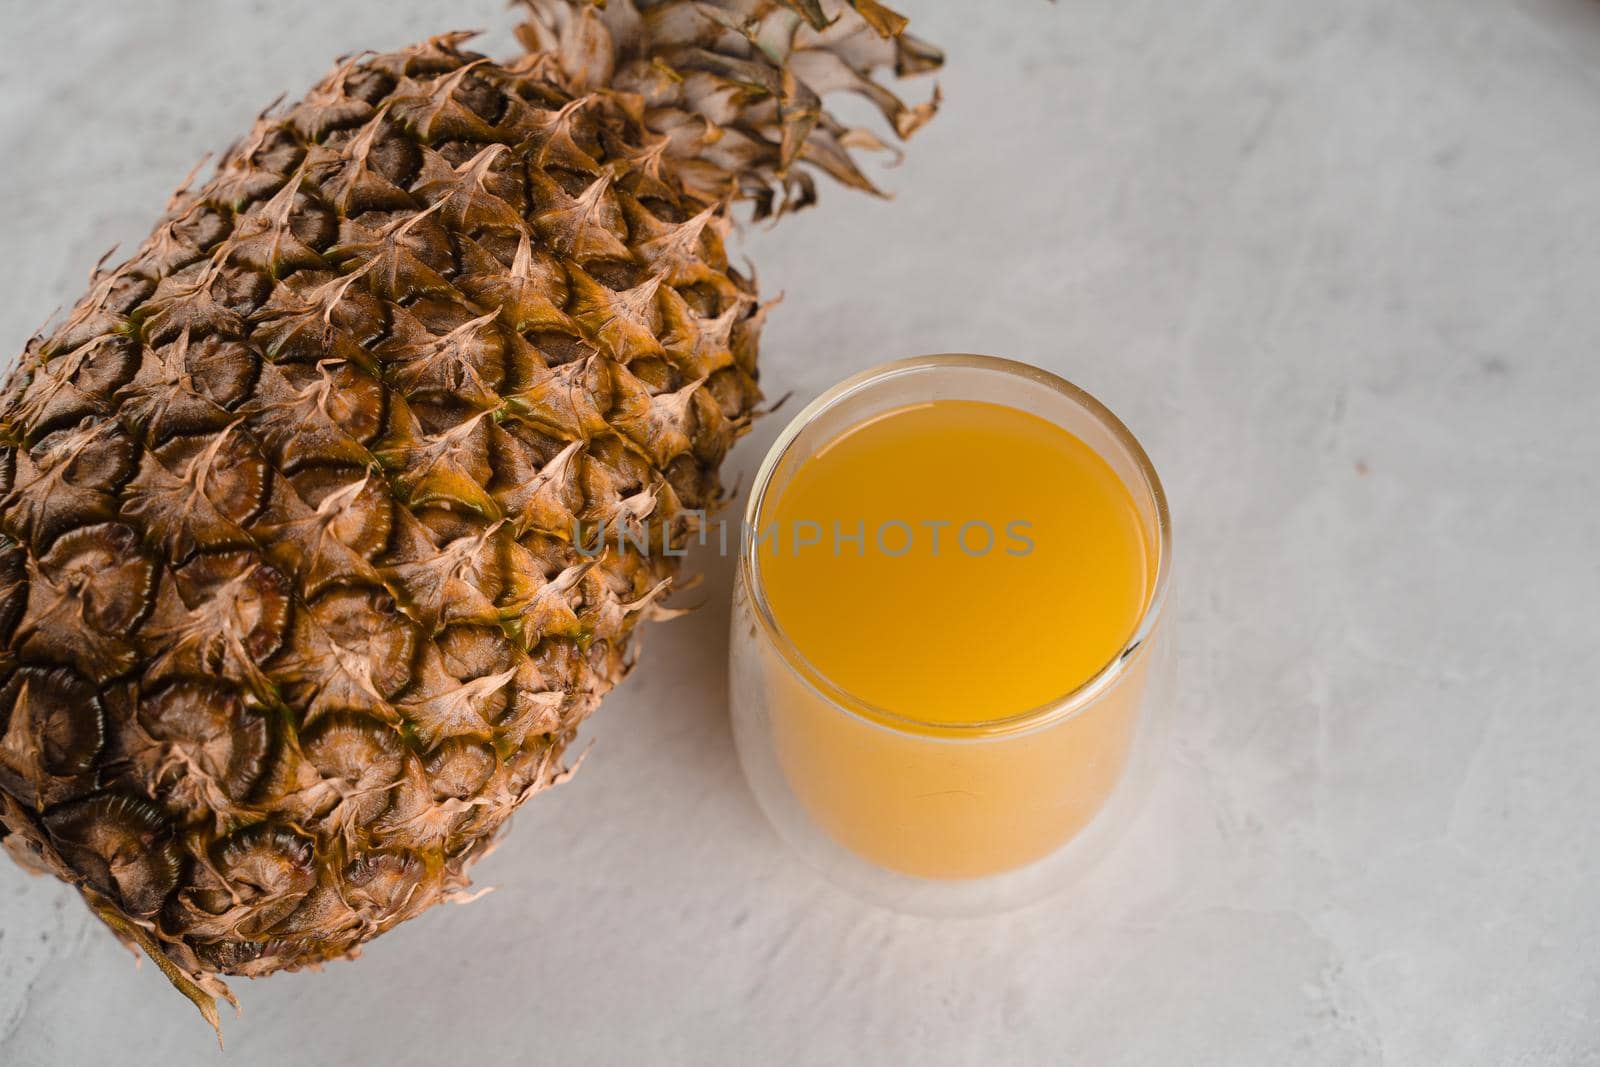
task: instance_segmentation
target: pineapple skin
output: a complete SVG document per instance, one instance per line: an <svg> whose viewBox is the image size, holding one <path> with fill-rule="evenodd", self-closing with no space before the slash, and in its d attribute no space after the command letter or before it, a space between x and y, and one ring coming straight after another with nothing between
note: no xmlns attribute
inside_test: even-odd
<svg viewBox="0 0 1600 1067"><path fill-rule="evenodd" d="M865 94L903 137L930 117L938 101L907 108L871 75L933 70L940 57L871 0L525 0L527 57L500 65L461 48L467 33L345 61L296 105L264 115L201 188L184 188L131 260L93 275L90 291L49 336L32 340L0 394L0 843L19 863L69 881L121 939L143 950L215 1027L223 975L258 976L357 954L361 943L466 888L468 868L519 804L566 776L561 759L579 724L631 667L634 624L657 614L683 542L723 496L717 467L757 409L756 348L766 309L723 248L733 202L753 201L756 218L808 205L816 195L808 167L874 192L849 155L884 144L831 118L819 98L836 89ZM599 527L612 547L597 558L572 540Z"/></svg>
<svg viewBox="0 0 1600 1067"><path fill-rule="evenodd" d="M716 468L757 404L756 343L762 316L751 282L727 264L719 204L687 196L651 148L636 102L598 91L574 98L537 68L496 67L447 39L345 64L295 107L262 121L205 186L183 194L132 260L100 275L58 331L31 346L0 400L0 637L0 824L11 852L72 882L200 985L213 973L258 975L338 957L466 885L465 870L513 809L560 777L563 746L629 665L628 634L667 586L674 558L632 549L585 557L571 541L577 528L635 526L677 537L721 497Z"/></svg>

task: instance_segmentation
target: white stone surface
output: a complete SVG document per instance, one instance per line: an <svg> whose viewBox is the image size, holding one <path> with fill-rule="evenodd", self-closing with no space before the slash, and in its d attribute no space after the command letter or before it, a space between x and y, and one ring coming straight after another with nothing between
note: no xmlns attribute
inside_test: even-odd
<svg viewBox="0 0 1600 1067"><path fill-rule="evenodd" d="M902 1L920 30L949 50L945 111L886 180L899 199L886 205L829 187L820 211L747 239L767 291L787 293L766 337L765 384L803 399L873 361L930 350L978 350L1030 359L1104 397L1147 442L1173 497L1179 532L1180 719L1151 802L1121 848L1071 893L1018 914L968 921L917 920L873 910L823 883L783 851L745 791L730 744L723 675L729 560L704 559L703 611L649 633L643 667L593 722L591 757L573 783L532 803L478 878L502 888L467 908L440 908L373 944L362 961L236 985L247 1010L227 1024L228 1062L244 1064L707 1063L1453 1064L1600 1064L1600 699L1600 296L1600 6L1587 0ZM221 147L279 92L301 93L337 53L461 26L499 27L492 50L509 50L500 0L79 1L69 5L0 0L6 59L0 70L0 345L13 354L53 307L72 301L104 248L134 243L201 152ZM0 864L0 1064L217 1064L212 1035L148 964L140 970L67 889ZM745 482L780 425L771 419L734 455Z"/></svg>

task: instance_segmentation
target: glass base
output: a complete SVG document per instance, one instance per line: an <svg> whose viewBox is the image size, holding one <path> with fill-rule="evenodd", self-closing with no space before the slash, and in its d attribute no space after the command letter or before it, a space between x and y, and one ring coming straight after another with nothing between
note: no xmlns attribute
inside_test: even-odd
<svg viewBox="0 0 1600 1067"><path fill-rule="evenodd" d="M747 639L731 641L730 698L733 734L742 769L760 808L786 845L828 881L867 903L907 915L950 918L986 916L1023 908L1069 889L1113 851L1143 807L1170 735L1175 654L1170 631L1149 649L1148 681L1127 763L1107 802L1076 835L1046 856L1024 866L987 877L952 879L917 878L875 864L837 841L810 815L790 784L775 751L759 667L750 660L760 649ZM733 627L753 625L742 592L736 594Z"/></svg>

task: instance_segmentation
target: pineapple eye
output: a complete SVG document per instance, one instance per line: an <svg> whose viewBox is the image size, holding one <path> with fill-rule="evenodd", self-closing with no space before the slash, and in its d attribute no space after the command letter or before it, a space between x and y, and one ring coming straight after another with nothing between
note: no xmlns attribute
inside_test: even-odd
<svg viewBox="0 0 1600 1067"><path fill-rule="evenodd" d="M91 771L104 743L104 710L96 690L73 672L63 669L24 668L11 675L0 692L0 737L11 730L37 737L41 742L37 766L27 767L25 752L0 758L0 780L15 777L17 788L35 788L42 783L52 795L70 787L67 782L53 788L42 778L68 779Z"/></svg>
<svg viewBox="0 0 1600 1067"><path fill-rule="evenodd" d="M435 798L441 800L452 798L463 800L476 795L494 773L496 762L494 754L482 745L462 740L446 742L427 759L426 767Z"/></svg>
<svg viewBox="0 0 1600 1067"><path fill-rule="evenodd" d="M177 882L179 874L177 847L166 835L165 821L159 809L147 801L120 794L103 794L56 810L45 817L45 829L67 863L93 887L116 900L131 914L145 916L155 914Z"/></svg>

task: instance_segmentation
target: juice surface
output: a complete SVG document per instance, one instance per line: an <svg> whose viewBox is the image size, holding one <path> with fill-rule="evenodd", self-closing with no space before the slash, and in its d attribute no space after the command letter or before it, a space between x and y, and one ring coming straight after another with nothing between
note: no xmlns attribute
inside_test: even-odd
<svg viewBox="0 0 1600 1067"><path fill-rule="evenodd" d="M1155 563L1133 497L1106 461L1072 433L1022 410L980 401L943 400L892 410L835 438L803 463L776 498L766 501L757 528L768 533L759 550L760 575L776 621L811 665L833 684L880 710L928 724L975 724L1013 716L1050 702L1095 675L1129 640L1145 607Z"/></svg>

